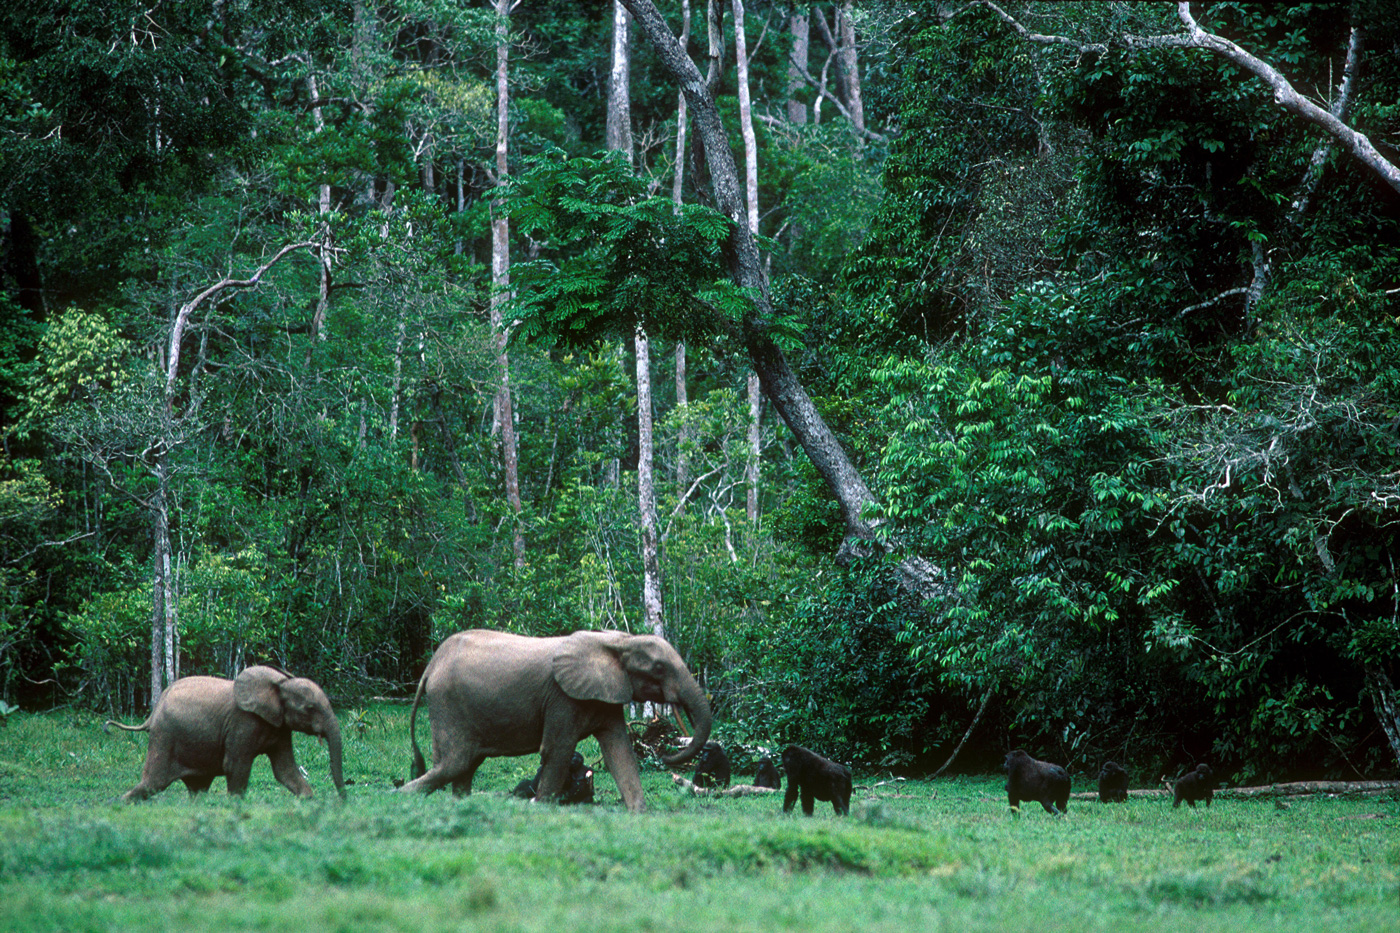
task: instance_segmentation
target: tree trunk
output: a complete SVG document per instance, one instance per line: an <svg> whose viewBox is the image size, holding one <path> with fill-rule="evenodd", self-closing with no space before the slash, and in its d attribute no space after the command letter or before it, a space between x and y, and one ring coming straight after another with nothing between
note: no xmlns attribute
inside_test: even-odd
<svg viewBox="0 0 1400 933"><path fill-rule="evenodd" d="M844 4L836 11L838 48L837 56L842 74L841 86L848 115L858 132L865 131L862 94L858 58L852 14L853 0L845 0Z"/></svg>
<svg viewBox="0 0 1400 933"><path fill-rule="evenodd" d="M521 523L522 505L519 488L518 448L514 425L509 359L506 349L508 336L505 330L502 309L509 296L509 221L501 199L496 196L491 204L492 248L492 292L489 304L490 323L496 347L499 382L493 402L493 417L500 436L502 466L506 498L513 517L512 538L515 567L523 568L525 561L525 545ZM503 191L508 179L509 88L508 81L510 0L496 0L497 67L496 72L497 98L496 181L497 192Z"/></svg>
<svg viewBox="0 0 1400 933"><path fill-rule="evenodd" d="M644 330L639 325L635 334L638 422L639 434L638 489L643 571L643 605L647 630L661 638L666 638L662 600L658 529L653 468L653 429L650 366L649 361L649 341Z"/></svg>
<svg viewBox="0 0 1400 933"><path fill-rule="evenodd" d="M1387 674L1381 667L1367 664L1364 668L1366 690L1371 696L1379 720L1398 762L1400 762L1400 702L1397 698L1394 685Z"/></svg>
<svg viewBox="0 0 1400 933"><path fill-rule="evenodd" d="M637 325L634 335L638 437L638 501L643 573L643 611L647 630L659 637L665 637L654 476L654 436L649 338L642 326ZM630 165L633 160L630 125L630 15L618 0L614 0L612 59L607 118L607 145L610 150L622 152Z"/></svg>
<svg viewBox="0 0 1400 933"><path fill-rule="evenodd" d="M809 68L810 32L809 14L806 9L798 8L791 14L789 28L792 38L792 48L788 68L788 79L786 113L789 122L795 124L806 124L808 117L806 105L796 98L797 88L805 86L804 76Z"/></svg>
<svg viewBox="0 0 1400 933"><path fill-rule="evenodd" d="M838 500L847 529L841 555L867 552L876 540L876 529L863 513L875 499L797 378L771 334L772 307L755 239L747 225L747 210L731 148L714 99L698 70L677 43L651 0L622 0L656 49L662 63L687 96L709 168L716 206L733 224L725 253L731 279L752 297L742 325L746 347L766 393ZM919 558L905 556L899 561L904 584L926 599L938 593L938 571Z"/></svg>
<svg viewBox="0 0 1400 933"><path fill-rule="evenodd" d="M684 508L684 495L689 482L687 449L689 441L689 429L685 417L688 404L688 391L686 367L686 346L684 341L677 341L674 354L676 408L681 417L677 440L676 463L675 471L679 510ZM679 213L683 200L684 174L687 142L687 105L684 93L677 92L677 123L672 198L675 208ZM687 48L690 34L690 0L682 0L682 28L678 42L682 48Z"/></svg>
<svg viewBox="0 0 1400 933"><path fill-rule="evenodd" d="M747 225L751 234L757 236L759 219L757 153L757 145L753 126L749 79L749 65L743 0L731 0L735 34L736 64L740 127L745 156L745 196ZM761 475L761 386L759 377L752 370L747 379L747 392L750 418L747 430L746 497L746 518L751 526L756 526L759 518L759 487Z"/></svg>
<svg viewBox="0 0 1400 933"><path fill-rule="evenodd" d="M153 709L169 683L166 674L165 649L167 625L170 619L168 601L169 591L166 584L169 571L169 517L166 497L169 476L163 454L156 463L157 490L152 503L153 531L153 595L150 658L150 675L151 705Z"/></svg>
<svg viewBox="0 0 1400 933"><path fill-rule="evenodd" d="M630 19L627 11L618 0L613 0L612 59L608 89L609 94L605 128L605 142L607 150L625 153L630 164L632 157L633 145L630 121L630 52L629 33Z"/></svg>
<svg viewBox="0 0 1400 933"><path fill-rule="evenodd" d="M318 295L310 326L310 339L306 354L306 363L310 363L316 344L325 339L324 329L328 308L331 279L331 251L328 243L320 249L318 257ZM325 126L322 108L319 103L319 88L316 76L313 70L307 77L307 92L313 104L311 111L316 134L320 134ZM318 212L324 224L331 208L331 186L327 183L321 183L318 194Z"/></svg>
<svg viewBox="0 0 1400 933"><path fill-rule="evenodd" d="M152 705L158 702L161 693L178 675L178 589L174 576L170 539L170 498L169 462L175 445L176 400L183 336L190 317L204 302L227 289L256 287L265 273L286 256L295 250L324 248L324 242L305 241L284 246L247 279L224 279L204 289L178 309L171 323L165 358L166 373L161 416L161 436L152 443L157 490L149 506L152 513L154 554L151 667Z"/></svg>

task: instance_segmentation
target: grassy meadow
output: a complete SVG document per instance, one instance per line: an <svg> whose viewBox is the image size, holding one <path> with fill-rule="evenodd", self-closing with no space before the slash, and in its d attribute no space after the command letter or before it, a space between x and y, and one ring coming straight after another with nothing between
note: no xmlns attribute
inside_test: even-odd
<svg viewBox="0 0 1400 933"><path fill-rule="evenodd" d="M337 804L322 745L299 735L297 753L319 796L298 801L273 781L264 758L244 800L230 799L218 779L211 793L191 801L181 784L136 807L113 802L139 778L146 736L103 734L100 717L87 713L14 714L0 734L0 929L9 932L106 930L426 931L430 930L715 931L1134 930L1400 930L1400 799L1295 798L1282 810L1271 801L1218 800L1211 809L1173 811L1167 799L1138 799L1112 807L1074 799L1067 820L1031 810L1010 814L997 776L889 783L859 773L850 817L784 815L779 797L709 799L686 796L660 771L645 772L648 813L628 815L605 771L596 778L600 806L560 808L515 800L507 791L537 766L535 757L490 760L477 776L474 796L405 797L392 791L407 769L407 708L387 706L342 714L350 802ZM1076 777L1075 791L1090 790L1090 780Z"/></svg>

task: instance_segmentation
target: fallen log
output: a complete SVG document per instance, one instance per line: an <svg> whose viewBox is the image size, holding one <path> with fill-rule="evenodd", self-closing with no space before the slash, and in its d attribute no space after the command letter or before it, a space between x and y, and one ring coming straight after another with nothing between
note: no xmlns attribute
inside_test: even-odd
<svg viewBox="0 0 1400 933"><path fill-rule="evenodd" d="M1352 796L1371 796L1389 793L1400 792L1400 781L1302 781L1253 786L1217 788L1214 793L1215 798L1262 799L1313 795ZM1142 788L1128 790L1129 797L1159 797L1172 795L1171 788ZM1073 799L1093 800L1098 798L1096 790L1072 794Z"/></svg>
<svg viewBox="0 0 1400 933"><path fill-rule="evenodd" d="M692 781L672 772L671 776L674 783L684 791L696 796L737 797L782 793L779 789L763 787L752 785L733 785L727 788L698 788Z"/></svg>

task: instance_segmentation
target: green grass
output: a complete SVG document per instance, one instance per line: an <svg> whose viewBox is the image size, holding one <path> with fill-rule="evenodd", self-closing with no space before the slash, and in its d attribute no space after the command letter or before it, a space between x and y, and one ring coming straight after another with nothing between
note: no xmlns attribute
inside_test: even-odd
<svg viewBox="0 0 1400 933"><path fill-rule="evenodd" d="M355 781L348 806L335 803L321 745L301 736L296 751L320 796L310 802L292 799L259 762L246 799L230 799L217 781L213 792L191 801L179 785L136 807L113 802L139 778L146 737L102 734L99 717L75 713L13 716L0 734L0 931L152 930L385 931L451 930L722 931L1123 930L1400 930L1400 800L1296 798L1285 811L1267 802L1220 800L1210 809L1173 811L1165 800L1136 800L1110 807L1075 800L1063 821L1039 812L1008 813L998 777L910 782L857 792L850 818L784 816L779 797L708 800L682 795L660 771L644 774L649 812L628 815L605 772L596 781L602 806L567 808L531 804L508 797L508 790L538 764L533 758L490 760L478 776L473 797L405 797L392 791L408 764L405 708L372 709L346 736L346 775Z"/></svg>

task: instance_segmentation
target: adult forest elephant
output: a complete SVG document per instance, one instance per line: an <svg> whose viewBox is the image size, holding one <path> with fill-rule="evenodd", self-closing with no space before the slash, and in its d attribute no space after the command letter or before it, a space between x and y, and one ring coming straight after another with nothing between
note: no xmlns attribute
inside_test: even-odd
<svg viewBox="0 0 1400 933"><path fill-rule="evenodd" d="M638 764L624 720L622 704L635 701L674 704L685 711L696 732L686 747L663 760L668 767L680 767L695 757L705 745L711 730L711 713L707 699L673 647L660 637L611 631L578 633L557 637L530 637L489 630L469 630L452 635L439 646L420 679L411 712L410 725L414 778L401 789L429 793L451 783L455 794L470 794L474 773L487 757L541 754L541 772L536 790L538 798L553 799L564 789L576 744L590 734L598 740L606 767L614 779L629 811L645 809ZM426 692L432 733L433 767L427 770L416 740L416 710Z"/></svg>
<svg viewBox="0 0 1400 933"><path fill-rule="evenodd" d="M129 803L144 799L182 779L192 796L208 788L216 776L224 775L229 794L241 795L246 791L254 758L267 754L276 779L297 796L312 797L314 792L295 761L291 735L293 730L321 737L328 743L332 781L343 800L346 795L342 772L342 746L339 725L328 698L316 683L263 665L245 668L233 681L215 677L194 676L178 679L164 692L151 715L138 727L107 721L126 731L146 731L151 733L141 781L121 798Z"/></svg>

